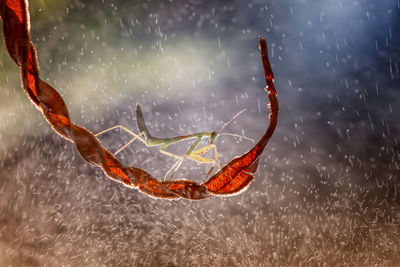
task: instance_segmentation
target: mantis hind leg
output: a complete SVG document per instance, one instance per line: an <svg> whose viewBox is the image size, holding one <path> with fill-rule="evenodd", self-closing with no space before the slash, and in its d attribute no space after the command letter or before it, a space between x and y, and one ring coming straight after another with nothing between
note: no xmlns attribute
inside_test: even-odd
<svg viewBox="0 0 400 267"><path fill-rule="evenodd" d="M172 153L165 150L169 145L170 144L166 144L161 147L159 151L163 154L177 159L178 161L175 162L173 166L169 169L164 178L165 179L168 177L168 175L171 180L180 167L184 159L183 157ZM173 173L169 176L169 175L171 172Z"/></svg>
<svg viewBox="0 0 400 267"><path fill-rule="evenodd" d="M139 134L137 134L133 132L124 126L122 125L117 125L112 127L95 134L95 136L98 136L102 134L117 128L123 130L133 136L135 137L133 138L129 141L117 151L114 153L113 154L115 155L122 151L123 150L129 145L137 139L143 143L147 146L147 143L141 136L145 134L146 133L142 132Z"/></svg>

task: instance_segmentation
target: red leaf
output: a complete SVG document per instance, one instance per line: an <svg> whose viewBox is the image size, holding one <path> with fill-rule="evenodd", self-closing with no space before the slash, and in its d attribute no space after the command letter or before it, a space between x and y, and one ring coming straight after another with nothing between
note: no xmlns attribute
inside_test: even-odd
<svg viewBox="0 0 400 267"><path fill-rule="evenodd" d="M88 130L71 122L69 117L68 110L62 98L55 89L40 79L35 47L30 40L29 23L28 0L0 0L0 17L3 23L4 42L11 57L20 68L23 87L29 97L56 132L68 140L74 143L79 153L85 161L96 166L102 167L105 173L112 179L132 188L137 188L141 191L154 197L174 199L172 198L203 199L209 197L211 193L219 195L229 195L240 192L254 179L254 173L256 172L259 159L264 149L276 127L278 115L278 103L273 82L273 74L268 59L266 41L260 37L260 46L267 85L267 89L271 111L269 127L263 137L250 151L228 163L208 181L200 185L190 180L158 181L145 171L134 167L126 167L121 163L105 148L101 144L97 138Z"/></svg>

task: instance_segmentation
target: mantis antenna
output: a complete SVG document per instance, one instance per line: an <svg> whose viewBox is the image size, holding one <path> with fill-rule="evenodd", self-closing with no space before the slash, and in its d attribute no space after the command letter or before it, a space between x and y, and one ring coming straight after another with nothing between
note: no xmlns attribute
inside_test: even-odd
<svg viewBox="0 0 400 267"><path fill-rule="evenodd" d="M246 111L248 110L246 109L244 109L240 111L236 114L228 121L225 123L219 131L218 133L220 134L224 128L228 125L236 118L241 114Z"/></svg>
<svg viewBox="0 0 400 267"><path fill-rule="evenodd" d="M240 138L246 139L253 142L253 143L255 142L254 140L243 135L234 134L230 133L222 133L222 130L227 126L236 118L241 114L246 111L247 111L247 109L243 109L236 114L228 121L224 124L218 132L218 135L223 135L232 136Z"/></svg>

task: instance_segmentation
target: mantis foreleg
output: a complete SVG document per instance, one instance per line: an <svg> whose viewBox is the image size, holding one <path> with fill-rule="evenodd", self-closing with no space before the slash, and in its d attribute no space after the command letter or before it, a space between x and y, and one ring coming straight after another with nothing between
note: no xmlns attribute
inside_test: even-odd
<svg viewBox="0 0 400 267"><path fill-rule="evenodd" d="M198 146L200 142L198 142L197 146L192 149L191 151L190 149L186 152L185 156L188 158L200 163L210 163L213 165L212 166L208 172L206 178L211 174L216 165L220 166L219 160L218 157L218 152L217 148L214 144L210 144L201 148L197 149L195 149ZM213 159L207 158L202 156L202 155L210 150L210 149L214 149L215 156L215 160Z"/></svg>

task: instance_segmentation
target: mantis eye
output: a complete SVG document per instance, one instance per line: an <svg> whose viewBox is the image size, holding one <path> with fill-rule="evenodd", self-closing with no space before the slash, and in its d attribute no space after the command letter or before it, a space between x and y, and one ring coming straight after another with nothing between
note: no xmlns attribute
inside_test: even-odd
<svg viewBox="0 0 400 267"><path fill-rule="evenodd" d="M211 132L210 137L211 142L212 142L217 138L218 134L216 131L212 131L214 132Z"/></svg>

